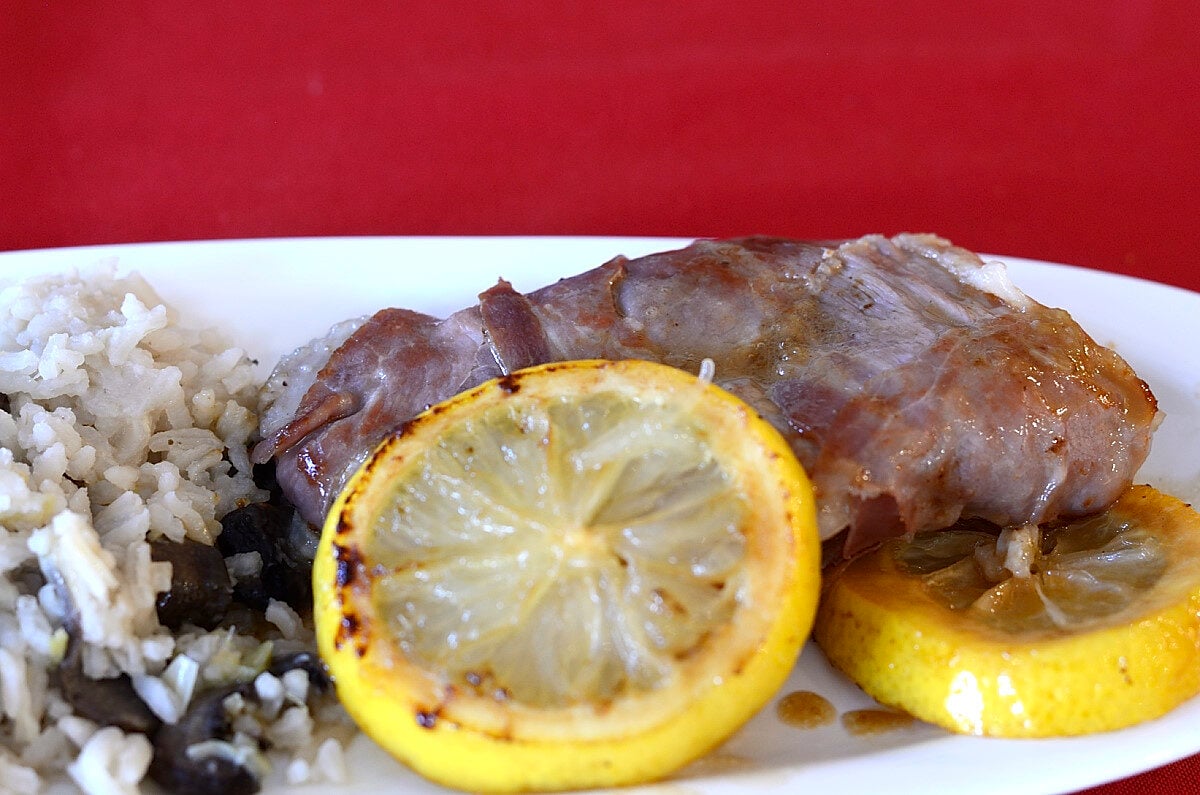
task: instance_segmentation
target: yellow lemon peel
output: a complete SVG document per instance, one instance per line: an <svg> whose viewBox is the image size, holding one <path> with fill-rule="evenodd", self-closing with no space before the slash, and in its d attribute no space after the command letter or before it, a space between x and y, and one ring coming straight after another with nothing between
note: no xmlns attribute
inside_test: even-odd
<svg viewBox="0 0 1200 795"><path fill-rule="evenodd" d="M896 540L828 575L813 635L830 660L875 699L956 732L1015 737L1074 735L1117 729L1161 716L1200 690L1200 517L1191 507L1148 486L1136 486L1101 516L1067 523L1031 537L1028 530L1000 534L963 528L916 538L912 543Z"/></svg>
<svg viewBox="0 0 1200 795"><path fill-rule="evenodd" d="M434 781L465 790L498 792L613 786L660 779L722 742L769 700L788 675L811 627L819 588L819 545L811 486L783 438L749 407L724 390L680 370L644 361L582 361L540 366L481 385L425 412L384 441L342 492L329 514L313 568L318 647L334 678L339 697L365 733L403 762Z"/></svg>

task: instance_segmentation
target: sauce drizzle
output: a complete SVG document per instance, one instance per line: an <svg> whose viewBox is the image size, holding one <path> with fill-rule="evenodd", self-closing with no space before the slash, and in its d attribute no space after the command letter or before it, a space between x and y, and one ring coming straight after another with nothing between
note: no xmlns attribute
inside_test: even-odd
<svg viewBox="0 0 1200 795"><path fill-rule="evenodd" d="M911 715L901 712L883 709L864 709L848 711L842 715L842 724L850 734L858 736L874 735L905 728L912 725L916 720Z"/></svg>
<svg viewBox="0 0 1200 795"><path fill-rule="evenodd" d="M799 690L787 694L780 699L776 706L776 714L783 723L799 729L813 729L832 723L836 716L836 710L831 702L818 694L807 690Z"/></svg>

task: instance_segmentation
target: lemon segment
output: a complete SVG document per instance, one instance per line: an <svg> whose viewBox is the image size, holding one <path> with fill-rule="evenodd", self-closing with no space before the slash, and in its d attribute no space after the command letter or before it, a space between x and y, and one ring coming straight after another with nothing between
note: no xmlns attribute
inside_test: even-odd
<svg viewBox="0 0 1200 795"><path fill-rule="evenodd" d="M1200 691L1200 517L1185 504L1150 487L1138 485L1102 515L1033 534L1014 534L955 529L918 537L912 542L894 541L828 575L813 634L830 661L877 700L959 733L1016 737L1075 735L1116 729L1161 716Z"/></svg>
<svg viewBox="0 0 1200 795"><path fill-rule="evenodd" d="M611 786L659 779L723 741L770 699L788 675L812 625L819 588L819 545L811 485L785 442L772 427L734 396L681 370L641 361L548 364L486 383L425 412L383 442L334 503L323 533L313 571L317 642L344 704L363 730L390 753L432 780L461 789L498 792Z"/></svg>

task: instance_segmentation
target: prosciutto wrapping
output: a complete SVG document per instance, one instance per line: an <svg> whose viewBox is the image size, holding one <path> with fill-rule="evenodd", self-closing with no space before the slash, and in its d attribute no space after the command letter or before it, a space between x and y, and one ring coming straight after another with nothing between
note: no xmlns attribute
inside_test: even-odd
<svg viewBox="0 0 1200 795"><path fill-rule="evenodd" d="M715 382L745 399L785 434L815 484L823 538L841 535L843 553L850 556L890 536L946 527L963 517L979 517L1007 527L1100 511L1125 490L1148 453L1158 408L1148 387L1117 354L1093 341L1066 312L1037 304L1011 285L1002 268L931 235L900 235L826 245L772 238L700 241L683 249L630 260L623 257L523 296L503 280L480 295L480 303L442 319L402 309L385 309L340 335L314 363L282 363L272 382L291 380L292 396L280 395L266 418L253 460L277 459L278 482L305 520L318 525L344 481L383 437L428 406L492 377L541 362L582 358L647 358L696 372L705 358L715 362Z"/></svg>

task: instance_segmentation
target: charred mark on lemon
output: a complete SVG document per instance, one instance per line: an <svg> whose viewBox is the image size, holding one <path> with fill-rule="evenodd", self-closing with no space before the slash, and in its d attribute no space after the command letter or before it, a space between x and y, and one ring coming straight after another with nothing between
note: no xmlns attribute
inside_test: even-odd
<svg viewBox="0 0 1200 795"><path fill-rule="evenodd" d="M364 567L361 553L356 547L334 543L332 547L336 566L335 582L338 588L345 588L351 586ZM339 524L339 535L343 532Z"/></svg>
<svg viewBox="0 0 1200 795"><path fill-rule="evenodd" d="M349 647L356 656L360 658L366 656L368 645L367 635L362 620L352 611L344 611L341 615L333 642L335 648L340 651Z"/></svg>

